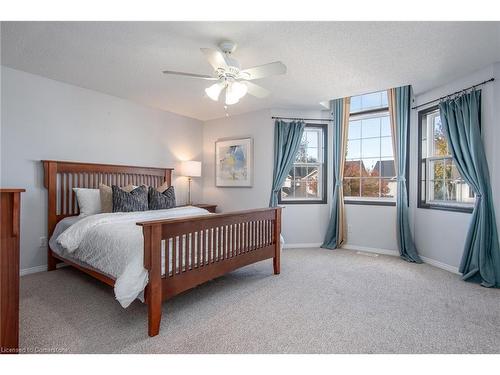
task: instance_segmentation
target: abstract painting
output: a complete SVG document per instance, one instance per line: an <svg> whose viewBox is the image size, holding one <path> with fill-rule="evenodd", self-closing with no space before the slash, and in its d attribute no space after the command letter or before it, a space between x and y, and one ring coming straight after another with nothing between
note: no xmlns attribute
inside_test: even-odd
<svg viewBox="0 0 500 375"><path fill-rule="evenodd" d="M251 138L241 138L243 139L220 140L216 142L216 187L252 187L252 182L253 168L252 164L253 158L253 143Z"/></svg>

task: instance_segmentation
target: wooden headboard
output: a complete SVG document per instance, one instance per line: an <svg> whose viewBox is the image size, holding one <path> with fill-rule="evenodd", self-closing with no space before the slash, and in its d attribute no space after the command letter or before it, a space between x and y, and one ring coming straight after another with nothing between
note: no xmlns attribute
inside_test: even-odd
<svg viewBox="0 0 500 375"><path fill-rule="evenodd" d="M57 223L65 217L78 215L79 213L76 197L72 189L76 187L87 188L98 188L99 184L124 186L128 184L139 185L146 185L156 187L161 185L166 181L170 186L173 168L159 168L89 163L61 161L47 160L43 160L44 174L44 185L48 190L48 233L50 237Z"/></svg>

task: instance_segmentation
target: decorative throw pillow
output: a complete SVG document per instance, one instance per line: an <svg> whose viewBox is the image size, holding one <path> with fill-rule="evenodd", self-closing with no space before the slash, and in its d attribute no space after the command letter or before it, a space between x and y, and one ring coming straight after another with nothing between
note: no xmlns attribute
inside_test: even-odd
<svg viewBox="0 0 500 375"><path fill-rule="evenodd" d="M109 186L101 183L99 186L100 197L101 207L101 212L104 213L109 213L113 212L113 202L112 195L113 197L112 191L112 187ZM138 187L131 184L121 188L123 190L127 192L131 192L133 190Z"/></svg>
<svg viewBox="0 0 500 375"><path fill-rule="evenodd" d="M157 191L161 193L162 193L170 187L170 185L165 181L163 184L157 187L156 188Z"/></svg>
<svg viewBox="0 0 500 375"><path fill-rule="evenodd" d="M113 184L112 189L112 199L113 203L112 212L126 212L143 211L148 210L148 189L146 186L142 186L138 187L130 192L124 191L119 187Z"/></svg>
<svg viewBox="0 0 500 375"><path fill-rule="evenodd" d="M101 203L100 198L99 189L79 188L73 188L74 193L75 192L81 217L83 217L96 214L101 213Z"/></svg>
<svg viewBox="0 0 500 375"><path fill-rule="evenodd" d="M149 210L154 210L174 208L176 205L175 192L173 186L169 186L167 189L162 192L160 192L156 189L152 187L149 187Z"/></svg>

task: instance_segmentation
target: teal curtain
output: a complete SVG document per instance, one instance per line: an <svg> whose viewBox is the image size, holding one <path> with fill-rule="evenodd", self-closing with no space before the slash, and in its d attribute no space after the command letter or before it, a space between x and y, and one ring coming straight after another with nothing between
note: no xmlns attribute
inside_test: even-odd
<svg viewBox="0 0 500 375"><path fill-rule="evenodd" d="M301 121L286 122L281 120L276 120L275 124L274 141L274 165L272 189L270 198L269 207L276 207L278 203L278 195L285 180L295 160L301 141L305 126L305 122Z"/></svg>
<svg viewBox="0 0 500 375"><path fill-rule="evenodd" d="M349 107L345 105L346 98L342 98L330 101L330 106L332 110L332 117L334 129L333 149L334 155L333 165L335 185L334 186L331 213L330 219L324 241L321 247L331 249L335 249L341 246L344 239L343 232L342 214L343 194L343 173L345 154L345 133L346 131L344 121L345 115L344 110Z"/></svg>
<svg viewBox="0 0 500 375"><path fill-rule="evenodd" d="M463 280L478 281L485 287L500 287L500 250L487 162L481 137L481 90L474 90L468 93L441 102L439 106L442 124L448 139L448 146L462 178L469 184L476 194L476 200L466 240L459 270L463 275Z"/></svg>
<svg viewBox="0 0 500 375"><path fill-rule="evenodd" d="M411 86L404 86L389 90L389 95L390 107L392 121L393 137L395 147L395 160L397 177L397 196L396 200L397 222L397 236L399 252L401 258L409 262L422 263L422 261L418 254L410 229L409 220L408 195L406 179L408 152L408 132L410 119L411 103Z"/></svg>

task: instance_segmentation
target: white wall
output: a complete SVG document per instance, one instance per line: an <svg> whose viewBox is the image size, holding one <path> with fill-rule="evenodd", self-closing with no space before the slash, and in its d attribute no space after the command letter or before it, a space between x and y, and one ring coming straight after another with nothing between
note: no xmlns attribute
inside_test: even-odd
<svg viewBox="0 0 500 375"><path fill-rule="evenodd" d="M47 236L47 193L43 186L41 159L50 159L165 167L176 167L176 161L188 159L202 160L202 123L197 120L149 108L118 98L8 68L1 66L1 186L24 187L27 191L22 195L21 248L21 269L46 265L46 250L40 247L40 236ZM174 178L178 203L185 203L187 181L184 177ZM195 180L193 186L193 200L201 200L201 181Z"/></svg>
<svg viewBox="0 0 500 375"><path fill-rule="evenodd" d="M418 111L414 110L412 114L412 120L410 130L411 143L410 176L410 213L412 217L416 245L421 255L454 267L458 267L463 252L463 248L471 214L417 208L417 148L418 136L417 117ZM499 225L500 203L500 155L498 144L500 137L500 84L497 80L482 87L482 132L489 169L497 218L497 226ZM500 77L500 63L491 66L443 86L417 96L414 101L416 105L432 100L486 80L492 77Z"/></svg>

